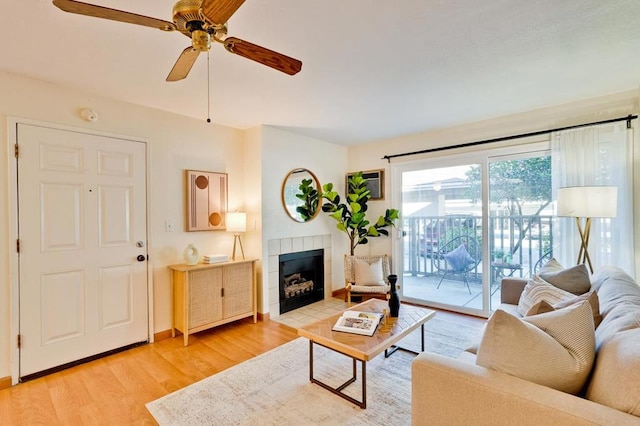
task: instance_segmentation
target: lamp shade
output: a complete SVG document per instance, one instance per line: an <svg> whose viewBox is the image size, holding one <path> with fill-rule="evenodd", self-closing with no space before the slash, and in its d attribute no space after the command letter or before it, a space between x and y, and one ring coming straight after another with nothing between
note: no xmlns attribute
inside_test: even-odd
<svg viewBox="0 0 640 426"><path fill-rule="evenodd" d="M226 230L230 232L246 232L246 213L234 212L228 212L226 216L227 221L226 226Z"/></svg>
<svg viewBox="0 0 640 426"><path fill-rule="evenodd" d="M566 187L558 189L557 212L558 216L593 218L615 218L617 214L617 187L609 186L579 186L574 187Z"/></svg>

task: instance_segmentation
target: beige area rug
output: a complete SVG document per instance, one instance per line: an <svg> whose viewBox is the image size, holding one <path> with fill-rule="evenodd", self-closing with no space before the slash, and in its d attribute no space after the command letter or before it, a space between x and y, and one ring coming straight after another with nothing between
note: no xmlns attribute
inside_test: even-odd
<svg viewBox="0 0 640 426"><path fill-rule="evenodd" d="M386 360L383 353L367 364L367 406L364 410L318 386L309 382L309 341L302 337L147 404L148 409L160 425L351 425L409 425L411 420L411 362L416 355L399 350ZM455 358L471 341L478 331L436 317L425 325L426 350ZM351 377L351 359L315 344L314 349L314 376L336 387ZM417 351L420 345L419 329L402 341L401 345ZM344 391L361 400L361 369L358 361L358 380Z"/></svg>

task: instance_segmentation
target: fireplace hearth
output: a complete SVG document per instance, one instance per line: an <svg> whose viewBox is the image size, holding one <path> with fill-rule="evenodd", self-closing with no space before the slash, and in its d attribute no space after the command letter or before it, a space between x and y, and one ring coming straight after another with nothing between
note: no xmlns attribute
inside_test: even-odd
<svg viewBox="0 0 640 426"><path fill-rule="evenodd" d="M298 308L324 299L324 249L312 250L279 255L279 274L280 314L291 311Z"/></svg>

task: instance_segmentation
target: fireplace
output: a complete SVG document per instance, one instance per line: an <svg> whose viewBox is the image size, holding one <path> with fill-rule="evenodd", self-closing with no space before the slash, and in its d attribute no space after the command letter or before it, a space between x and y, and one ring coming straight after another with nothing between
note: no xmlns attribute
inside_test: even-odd
<svg viewBox="0 0 640 426"><path fill-rule="evenodd" d="M298 308L324 299L324 249L312 250L279 255L279 284L280 314L282 314Z"/></svg>

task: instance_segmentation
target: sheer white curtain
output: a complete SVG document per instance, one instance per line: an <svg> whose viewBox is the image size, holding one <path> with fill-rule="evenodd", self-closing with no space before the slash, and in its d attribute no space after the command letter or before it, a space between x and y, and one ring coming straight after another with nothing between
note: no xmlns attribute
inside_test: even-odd
<svg viewBox="0 0 640 426"><path fill-rule="evenodd" d="M589 252L593 266L596 272L600 266L609 264L619 266L631 275L635 276L634 264L632 167L633 153L633 129L627 129L625 122L569 130L553 133L551 138L552 156L552 177L553 199L557 201L557 189L566 186L616 186L618 190L617 218L611 219L592 219L589 247ZM580 239L574 218L558 217L554 232L554 255L563 265L568 266L575 264L580 246Z"/></svg>

